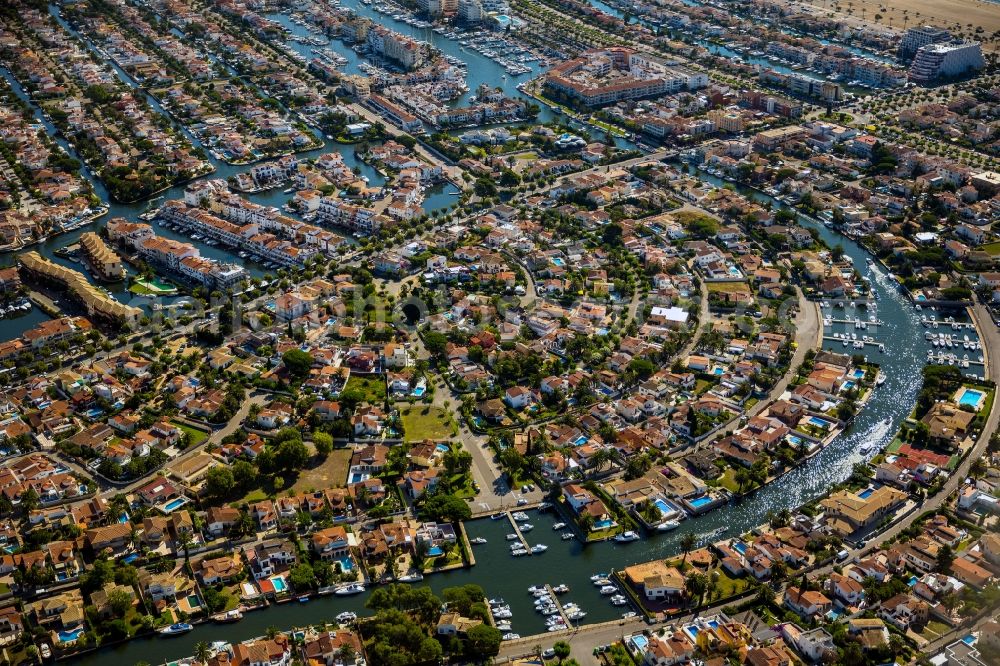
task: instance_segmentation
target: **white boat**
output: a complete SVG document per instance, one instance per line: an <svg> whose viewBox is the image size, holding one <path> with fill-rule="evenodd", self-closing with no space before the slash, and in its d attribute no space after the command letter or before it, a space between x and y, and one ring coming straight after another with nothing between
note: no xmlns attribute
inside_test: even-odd
<svg viewBox="0 0 1000 666"><path fill-rule="evenodd" d="M675 520L669 520L659 524L656 529L661 532L668 531L675 529L680 526L679 522Z"/></svg>
<svg viewBox="0 0 1000 666"><path fill-rule="evenodd" d="M506 641L519 639L521 635L511 632L513 633L509 633L503 634L502 639Z"/></svg>
<svg viewBox="0 0 1000 666"><path fill-rule="evenodd" d="M548 548L548 546L543 544L537 544L532 546L530 550L532 554L540 554L545 552Z"/></svg>
<svg viewBox="0 0 1000 666"><path fill-rule="evenodd" d="M488 602L491 606L495 606L504 605L506 602L501 598L497 598L493 599L489 599Z"/></svg>
<svg viewBox="0 0 1000 666"><path fill-rule="evenodd" d="M519 539L519 536L515 533L510 533L506 535L506 540L511 541Z"/></svg>
<svg viewBox="0 0 1000 666"><path fill-rule="evenodd" d="M491 519L494 520L501 520L506 518L506 515L502 513L499 513L491 515Z"/></svg>
<svg viewBox="0 0 1000 666"><path fill-rule="evenodd" d="M424 578L422 574L418 573L413 573L402 576L397 579L398 582L410 583L422 581Z"/></svg>
<svg viewBox="0 0 1000 666"><path fill-rule="evenodd" d="M529 518L527 514L523 512L516 512L512 514L513 519L518 522L525 522L529 520Z"/></svg>
<svg viewBox="0 0 1000 666"><path fill-rule="evenodd" d="M471 540L470 543L479 545L480 544L485 544L487 543L487 539L483 537L476 537Z"/></svg>
<svg viewBox="0 0 1000 666"><path fill-rule="evenodd" d="M528 554L529 552L528 550L523 548L518 548L520 549L513 550L511 554L514 556L523 556Z"/></svg>
<svg viewBox="0 0 1000 666"><path fill-rule="evenodd" d="M611 603L616 606L623 606L628 604L627 598L622 595L616 595L611 598Z"/></svg>
<svg viewBox="0 0 1000 666"><path fill-rule="evenodd" d="M529 593L536 594L534 593L542 592L546 592L546 590L545 586L537 585L539 586L532 586L528 588Z"/></svg>
<svg viewBox="0 0 1000 666"><path fill-rule="evenodd" d="M211 616L212 620L219 623L230 623L240 621L243 617L242 612L238 609L234 609Z"/></svg>
<svg viewBox="0 0 1000 666"><path fill-rule="evenodd" d="M510 631L512 627L510 622L501 622L496 624L496 629L503 631Z"/></svg>
<svg viewBox="0 0 1000 666"><path fill-rule="evenodd" d="M640 539L639 535L635 532L630 530L615 536L614 540L621 543L626 543L638 540Z"/></svg>
<svg viewBox="0 0 1000 666"><path fill-rule="evenodd" d="M167 636L174 636L183 634L192 631L194 627L190 624L185 622L180 622L169 625L169 626L159 630L159 634Z"/></svg>
<svg viewBox="0 0 1000 666"><path fill-rule="evenodd" d="M336 621L340 624L347 624L356 621L357 617L355 613L350 611L346 611L339 614L335 617Z"/></svg>
<svg viewBox="0 0 1000 666"><path fill-rule="evenodd" d="M337 588L334 593L334 595L345 596L363 593L366 589L364 585L360 583L353 583Z"/></svg>
<svg viewBox="0 0 1000 666"><path fill-rule="evenodd" d="M529 523L525 523L519 527L522 533L530 531L535 527L531 524Z"/></svg>
<svg viewBox="0 0 1000 666"><path fill-rule="evenodd" d="M562 529L566 527L566 523L562 522L558 522L553 525L552 529L554 530L558 530Z"/></svg>
<svg viewBox="0 0 1000 666"><path fill-rule="evenodd" d="M561 594L569 592L570 588L565 584L560 584L552 588L553 592L557 594Z"/></svg>
<svg viewBox="0 0 1000 666"><path fill-rule="evenodd" d="M574 534L570 532L566 532L561 535L561 539L565 541L571 540L575 538Z"/></svg>
<svg viewBox="0 0 1000 666"><path fill-rule="evenodd" d="M605 595L611 595L619 592L618 588L613 585L602 586L599 590L600 594Z"/></svg>
<svg viewBox="0 0 1000 666"><path fill-rule="evenodd" d="M610 574L600 573L591 575L590 580L595 582L600 580L604 580L608 578Z"/></svg>

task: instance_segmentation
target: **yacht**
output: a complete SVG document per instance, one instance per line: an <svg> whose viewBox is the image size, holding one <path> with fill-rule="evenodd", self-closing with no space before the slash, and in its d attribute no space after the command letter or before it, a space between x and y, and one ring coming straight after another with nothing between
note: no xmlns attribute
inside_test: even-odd
<svg viewBox="0 0 1000 666"><path fill-rule="evenodd" d="M571 540L575 538L574 534L571 532L566 532L561 535L561 539L565 541Z"/></svg>
<svg viewBox="0 0 1000 666"><path fill-rule="evenodd" d="M242 612L238 609L232 609L232 610L217 614L211 617L212 620L218 623L229 623L236 622L243 618Z"/></svg>
<svg viewBox="0 0 1000 666"><path fill-rule="evenodd" d="M365 591L365 586L360 583L353 583L337 588L334 593L335 595L344 596L352 595L362 593Z"/></svg>
<svg viewBox="0 0 1000 666"><path fill-rule="evenodd" d="M397 578L398 582L410 583L422 581L424 578L422 574L418 573L411 573Z"/></svg>
<svg viewBox="0 0 1000 666"><path fill-rule="evenodd" d="M183 634L192 631L194 627L190 624L185 622L178 622L159 630L159 634L166 636L174 636Z"/></svg>
<svg viewBox="0 0 1000 666"><path fill-rule="evenodd" d="M552 527L553 530L560 530L566 527L566 523L564 522L556 522Z"/></svg>
<svg viewBox="0 0 1000 666"><path fill-rule="evenodd" d="M545 552L548 548L548 546L543 544L537 544L532 546L530 550L532 554L540 554Z"/></svg>
<svg viewBox="0 0 1000 666"><path fill-rule="evenodd" d="M530 531L535 527L531 524L529 523L525 523L519 527L522 533Z"/></svg>
<svg viewBox="0 0 1000 666"><path fill-rule="evenodd" d="M473 538L470 542L477 545L485 544L487 543L487 539L483 537L475 537L477 538Z"/></svg>
<svg viewBox="0 0 1000 666"><path fill-rule="evenodd" d="M615 536L614 540L621 543L626 543L638 540L640 539L639 535L635 532L630 530Z"/></svg>
<svg viewBox="0 0 1000 666"><path fill-rule="evenodd" d="M357 620L357 616L354 612L346 611L339 614L335 617L336 621L340 624L346 624L351 623Z"/></svg>
<svg viewBox="0 0 1000 666"><path fill-rule="evenodd" d="M670 531L680 526L679 522L675 520L668 520L657 525L657 530L662 532L666 531Z"/></svg>
<svg viewBox="0 0 1000 666"><path fill-rule="evenodd" d="M506 540L511 541L520 539L519 538L519 536L515 533L510 533L506 535Z"/></svg>
<svg viewBox="0 0 1000 666"><path fill-rule="evenodd" d="M599 590L600 594L605 595L611 595L615 594L619 591L617 587L613 585L604 585Z"/></svg>
<svg viewBox="0 0 1000 666"><path fill-rule="evenodd" d="M551 589L557 594L561 594L566 593L570 591L570 589L567 585L563 583L556 586Z"/></svg>
<svg viewBox="0 0 1000 666"><path fill-rule="evenodd" d="M518 522L525 522L529 520L528 514L519 511L512 514L513 519Z"/></svg>

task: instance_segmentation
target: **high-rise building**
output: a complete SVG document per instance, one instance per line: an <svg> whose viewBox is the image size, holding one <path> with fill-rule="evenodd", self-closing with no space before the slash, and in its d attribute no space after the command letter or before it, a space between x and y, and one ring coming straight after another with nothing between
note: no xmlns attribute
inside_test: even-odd
<svg viewBox="0 0 1000 666"><path fill-rule="evenodd" d="M908 76L911 81L917 83L926 83L942 78L958 76L974 70L982 70L985 66L980 43L942 44L935 43L925 45L919 48L910 67Z"/></svg>
<svg viewBox="0 0 1000 666"><path fill-rule="evenodd" d="M912 58L920 47L930 44L947 42L951 40L951 34L945 29L928 25L912 27L905 33L900 43L898 50L898 54L900 58Z"/></svg>

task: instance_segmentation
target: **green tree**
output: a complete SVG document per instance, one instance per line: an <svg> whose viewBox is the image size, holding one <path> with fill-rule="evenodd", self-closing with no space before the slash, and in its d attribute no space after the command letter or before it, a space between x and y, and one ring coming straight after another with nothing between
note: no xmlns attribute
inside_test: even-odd
<svg viewBox="0 0 1000 666"><path fill-rule="evenodd" d="M560 640L555 643L552 647L556 657L559 661L561 663L571 655L571 647L568 642Z"/></svg>
<svg viewBox="0 0 1000 666"><path fill-rule="evenodd" d="M283 364L293 378L301 380L308 376L313 360L311 356L306 352L296 347L285 352L282 356L282 360Z"/></svg>
<svg viewBox="0 0 1000 666"><path fill-rule="evenodd" d="M312 440L315 446L317 454L320 458L325 459L329 456L333 449L333 438L329 434L322 432L314 432L312 435Z"/></svg>

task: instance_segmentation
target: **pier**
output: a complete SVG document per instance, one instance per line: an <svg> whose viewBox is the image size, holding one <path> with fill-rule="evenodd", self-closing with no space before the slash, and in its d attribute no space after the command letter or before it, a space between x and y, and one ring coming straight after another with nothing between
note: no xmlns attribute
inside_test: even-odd
<svg viewBox="0 0 1000 666"><path fill-rule="evenodd" d="M824 325L837 324L841 324L854 325L858 323L863 323L869 326L875 326L884 325L883 320L877 320L873 322L869 320L860 318L852 319L839 319L827 317L824 317Z"/></svg>
<svg viewBox="0 0 1000 666"><path fill-rule="evenodd" d="M563 605L560 601L551 584L545 584L545 588L548 593L555 602L555 605L564 624L568 627L573 626L565 612Z"/></svg>
<svg viewBox="0 0 1000 666"><path fill-rule="evenodd" d="M826 342L842 343L847 341L849 349L854 347L854 343L858 342L867 345L878 347L884 345L883 342L876 340L870 340L866 341L862 339L848 339L830 336L823 336L823 340Z"/></svg>
<svg viewBox="0 0 1000 666"><path fill-rule="evenodd" d="M528 551L528 556L532 555L530 548L522 532L518 523L514 518L511 511L508 511L504 513L513 527L524 549Z"/></svg>

